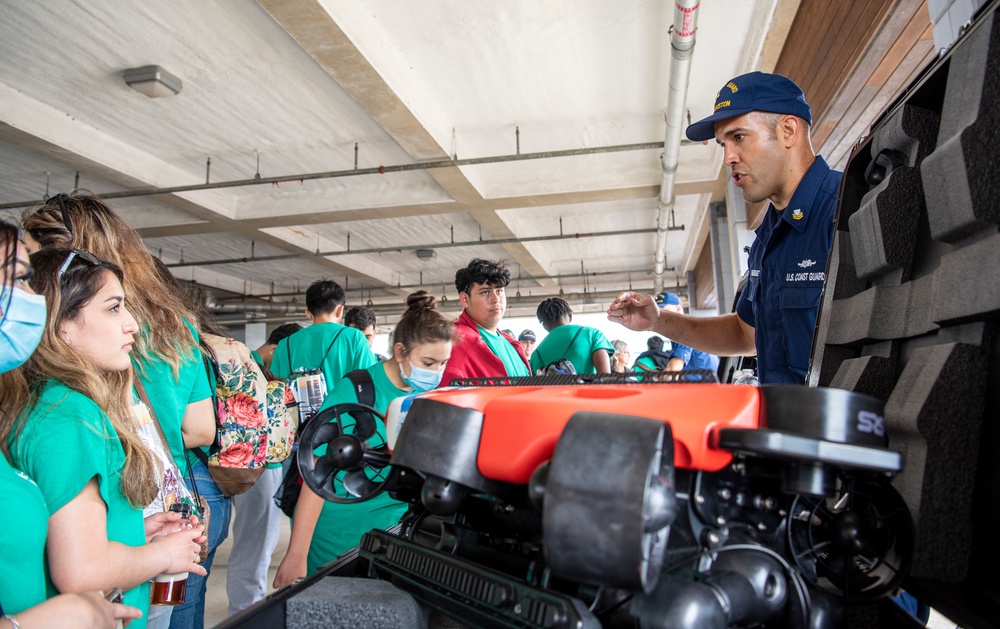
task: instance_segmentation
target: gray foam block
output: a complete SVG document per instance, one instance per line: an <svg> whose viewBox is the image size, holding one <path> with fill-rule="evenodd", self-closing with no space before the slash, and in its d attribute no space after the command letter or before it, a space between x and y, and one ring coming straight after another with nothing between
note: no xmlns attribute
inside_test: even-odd
<svg viewBox="0 0 1000 629"><path fill-rule="evenodd" d="M1000 82L1000 64L995 57L1000 56L1000 20L995 12L955 50L951 58L936 150L922 162L921 171L931 233L935 239L945 242L957 242L976 232L1000 222L1000 203L996 202L995 182L1000 178L1000 161L992 154L1000 132L1000 94L995 86Z"/></svg>
<svg viewBox="0 0 1000 629"><path fill-rule="evenodd" d="M357 578L329 577L320 581L288 600L286 604L286 628L291 629L386 629L409 628L426 629L426 616L417 603L410 595L385 581Z"/></svg>
<svg viewBox="0 0 1000 629"><path fill-rule="evenodd" d="M872 396L882 400L887 400L894 386L896 379L895 359L878 356L863 356L857 358L849 359L842 362L829 386Z"/></svg>
<svg viewBox="0 0 1000 629"><path fill-rule="evenodd" d="M1000 283L995 280L996 269L1000 269L1000 233L989 237L942 256L935 281L935 296L933 302L932 320L940 324L944 324L991 316L1000 311Z"/></svg>
<svg viewBox="0 0 1000 629"><path fill-rule="evenodd" d="M894 269L900 269L902 282L908 280L913 259L920 216L924 209L924 201L919 164L933 148L940 118L936 112L907 104L880 126L872 140L871 152L882 166L895 165L880 184L864 195L858 209L848 220L858 277L872 281Z"/></svg>
<svg viewBox="0 0 1000 629"><path fill-rule="evenodd" d="M978 345L952 342L920 348L913 351L886 405L885 413L890 448L903 453L904 467L893 483L908 505L916 528L915 550L911 575L960 583L965 577L972 550L971 510L977 460L969 445L978 443L983 420L986 361L984 349Z"/></svg>
<svg viewBox="0 0 1000 629"><path fill-rule="evenodd" d="M931 321L934 292L934 276L928 275L913 281L894 286L874 286L859 294L839 302L834 302L835 316L830 318L825 342L842 345L858 344L873 341L881 341L914 337L934 330L938 327Z"/></svg>

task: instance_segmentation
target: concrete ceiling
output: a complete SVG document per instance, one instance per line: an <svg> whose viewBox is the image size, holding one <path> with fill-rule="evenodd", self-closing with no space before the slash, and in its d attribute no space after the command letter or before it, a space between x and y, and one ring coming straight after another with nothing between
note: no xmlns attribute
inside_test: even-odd
<svg viewBox="0 0 1000 629"><path fill-rule="evenodd" d="M419 285L454 301L453 273L473 257L507 259L523 296L511 314L532 313L541 295L610 293L629 287L652 289L660 148L370 174L349 171L447 160L663 142L674 3L662 0L571 0L488 2L480 0L263 0L132 2L121 0L1 0L0 9L0 202L16 215L26 205L75 185L99 194L276 177L280 182L117 198L110 203L141 230L150 250L164 259L178 277L218 290L218 297L263 296L286 301L316 279L330 276L348 287L348 301L395 307ZM702 0L687 105L691 120L709 114L716 92L729 77L773 64L798 3L786 0ZM666 285L681 287L703 244L706 204L724 193L720 150L711 143L681 146L674 222L685 230L668 232ZM177 96L151 99L125 86L122 71L155 63L184 81ZM414 249L434 248L437 257L421 261ZM243 257L306 255L266 261L242 261ZM575 238L567 235L625 231L629 233Z"/></svg>

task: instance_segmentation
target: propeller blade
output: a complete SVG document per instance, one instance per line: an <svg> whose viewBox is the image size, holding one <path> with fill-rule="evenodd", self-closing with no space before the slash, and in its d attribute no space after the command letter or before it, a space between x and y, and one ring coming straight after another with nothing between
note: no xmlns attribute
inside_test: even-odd
<svg viewBox="0 0 1000 629"><path fill-rule="evenodd" d="M338 423L327 423L320 426L311 440L311 444L315 450L321 444L328 443L343 433Z"/></svg>
<svg viewBox="0 0 1000 629"><path fill-rule="evenodd" d="M317 462L314 469L313 477L319 487L325 487L330 480L331 477L339 471L336 465L325 457L321 457Z"/></svg>
<svg viewBox="0 0 1000 629"><path fill-rule="evenodd" d="M351 416L355 418L356 424L354 428L354 433L361 441L365 441L375 435L377 430L377 425L374 417L370 414L355 411Z"/></svg>
<svg viewBox="0 0 1000 629"><path fill-rule="evenodd" d="M345 475L342 481L345 490L355 497L362 498L369 495L378 489L379 484L369 479L363 470L359 469L350 471Z"/></svg>

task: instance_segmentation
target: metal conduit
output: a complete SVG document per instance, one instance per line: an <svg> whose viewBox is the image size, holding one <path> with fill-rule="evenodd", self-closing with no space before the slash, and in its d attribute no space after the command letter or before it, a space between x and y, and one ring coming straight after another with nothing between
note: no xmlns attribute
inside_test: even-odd
<svg viewBox="0 0 1000 629"><path fill-rule="evenodd" d="M660 194L657 200L658 214L654 262L654 292L663 291L663 276L666 265L666 241L675 201L674 192L676 174L682 140L682 131L695 37L698 12L700 0L675 0L674 20L671 30L671 58L668 103L665 114L666 126L662 163L663 177Z"/></svg>
<svg viewBox="0 0 1000 629"><path fill-rule="evenodd" d="M640 228L636 229L526 237L522 237L482 240L372 248L309 253L295 253L248 257L171 263L165 265L169 268L174 268L275 261L301 258L324 257L407 251L421 249L448 248L508 244L530 242L643 234L655 232L656 228Z"/></svg>
<svg viewBox="0 0 1000 629"><path fill-rule="evenodd" d="M294 318L304 318L304 304L299 304L297 308L285 308L275 303L276 308L257 307L240 310L238 305L225 305L209 300L208 305L216 313L222 315L219 319L220 323L232 324L242 322L273 322L290 320ZM584 293L566 293L561 295L556 291L537 295L517 297L509 297L507 301L507 311L526 307L535 308L545 297L560 296L572 305L593 303L608 304L621 292L616 290ZM399 317L407 309L401 298L398 303L376 303L369 307L380 318ZM452 313L462 310L456 298L445 301L438 299L437 308L443 313ZM255 312L289 315L285 317L251 317L225 316L242 314L246 312ZM681 296L685 296L687 292L686 286L673 290ZM267 306L270 304L261 304L258 306Z"/></svg>
<svg viewBox="0 0 1000 629"><path fill-rule="evenodd" d="M624 270L622 271L608 271L523 277L519 278L512 278L511 283L515 284L519 281L558 280L574 278L611 276L616 275L626 275L633 274L637 277L644 275L643 271ZM344 287L345 293L359 292L363 295L365 291L422 288L443 284L450 287L451 283L433 282L423 282L404 285L400 284L389 286L375 286L352 288ZM238 297L220 298L221 303L246 299L255 299L266 300L276 297L296 297L303 296L305 291L243 295ZM515 292L519 292L519 288L515 285Z"/></svg>
<svg viewBox="0 0 1000 629"><path fill-rule="evenodd" d="M642 143L605 146L475 158L439 160L435 161L334 171L285 175L273 177L257 177L248 179L158 188L153 188L101 193L97 195L104 199L111 199L148 196L224 188L251 186L310 180L335 178L398 172L426 170L518 161L654 149L662 148L663 144L659 142ZM30 200L0 204L0 209L12 209L37 205L39 200Z"/></svg>

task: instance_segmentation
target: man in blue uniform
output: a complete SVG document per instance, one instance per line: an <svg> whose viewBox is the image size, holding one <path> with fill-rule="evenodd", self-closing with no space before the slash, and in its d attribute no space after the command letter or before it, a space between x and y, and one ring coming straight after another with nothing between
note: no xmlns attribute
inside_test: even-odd
<svg viewBox="0 0 1000 629"><path fill-rule="evenodd" d="M687 127L687 137L693 141L716 140L724 149L724 163L747 202L770 201L749 256L750 279L738 302L735 313L714 317L693 317L657 308L652 297L628 291L619 295L608 309L608 318L635 330L653 330L678 342L717 355L757 355L758 377L762 383L804 383L826 264L833 239L836 202L841 173L831 170L823 158L814 154L810 139L811 111L800 88L784 76L755 72L733 78L718 92L713 114Z"/></svg>
<svg viewBox="0 0 1000 629"><path fill-rule="evenodd" d="M665 370L669 371L694 370L705 370L717 372L719 365L719 357L690 347L672 340L671 350ZM655 304L660 308L683 314L683 306L678 295L671 292L661 292L655 296Z"/></svg>

